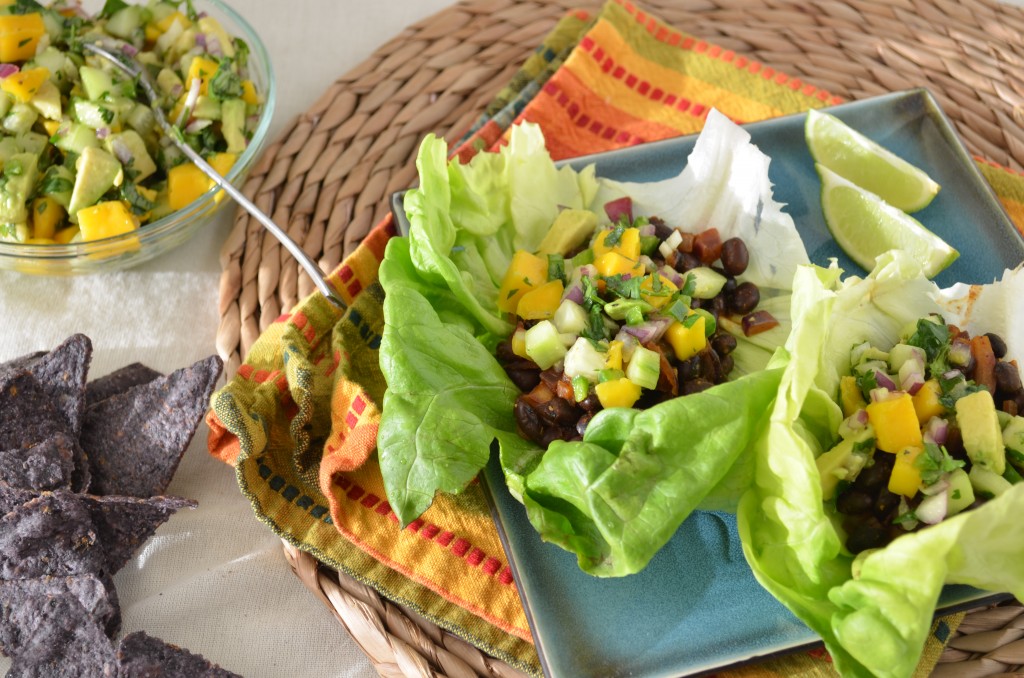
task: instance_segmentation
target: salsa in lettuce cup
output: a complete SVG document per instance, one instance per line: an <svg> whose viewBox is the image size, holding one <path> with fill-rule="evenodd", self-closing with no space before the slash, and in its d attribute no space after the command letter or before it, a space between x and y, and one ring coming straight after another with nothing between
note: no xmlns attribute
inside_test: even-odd
<svg viewBox="0 0 1024 678"><path fill-rule="evenodd" d="M508 486L542 537L576 554L581 569L598 576L620 576L640 571L695 508L734 508L753 471L745 457L776 392L782 370L763 369L787 334L790 287L796 269L809 260L792 220L773 199L767 171L769 159L750 143L748 133L713 111L682 173L663 181L643 184L598 179L592 167L579 172L552 163L538 128L527 124L513 129L508 145L496 153L483 153L464 165L448 161L446 144L435 138L424 140L417 163L421 185L404 196L410 236L390 240L379 275L386 294L381 366L388 383L378 438L379 457L389 502L404 525L428 509L437 491L457 493L476 477L496 444ZM751 257L744 274L761 289L761 304L781 322L778 328L748 338L740 329L733 355L736 378L701 392L669 400L642 411L624 407L603 408L589 423L581 441L556 441L544 448L519 436L513 411L519 392L495 357L496 348L516 327L499 308L501 283L516 251L536 252L563 209L588 210L601 216L604 204L629 197L634 216L659 219L690 234L715 226L723 239L742 237Z"/></svg>
<svg viewBox="0 0 1024 678"><path fill-rule="evenodd" d="M865 342L888 352L911 324L934 314L976 336L992 331L1005 339L1008 359L1024 357L1024 335L1016 309L1024 289L1024 270L1007 271L999 281L983 286L958 285L942 291L922 275L918 264L896 250L881 256L870 276L842 278L839 268L801 267L793 281L792 333L770 365L784 370L769 421L754 449L754 484L743 496L736 515L746 558L759 582L823 638L840 674L854 676L910 676L917 664L944 584L961 584L1024 596L1024 482L1010 485L996 497L855 556L847 546L834 500L823 501L823 479L815 460L835 445L844 416L839 403L842 379L855 371L850 349Z"/></svg>

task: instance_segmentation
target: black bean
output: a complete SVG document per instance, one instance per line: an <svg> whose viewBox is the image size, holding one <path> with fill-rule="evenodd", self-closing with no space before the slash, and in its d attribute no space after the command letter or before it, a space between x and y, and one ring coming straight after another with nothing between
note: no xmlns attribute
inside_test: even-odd
<svg viewBox="0 0 1024 678"><path fill-rule="evenodd" d="M678 272L683 273L701 266L701 260L693 254L688 252L680 252L675 262L674 267Z"/></svg>
<svg viewBox="0 0 1024 678"><path fill-rule="evenodd" d="M678 371L678 377L680 381L691 381L702 376L702 365L699 356L696 355L686 360L681 362Z"/></svg>
<svg viewBox="0 0 1024 678"><path fill-rule="evenodd" d="M728 376L732 371L734 367L734 360L731 355L727 355L720 358L720 379L719 383L726 381Z"/></svg>
<svg viewBox="0 0 1024 678"><path fill-rule="evenodd" d="M521 432L527 439L539 443L543 436L544 430L539 417L537 413L534 409L527 401L521 397L516 400L514 408L514 413L516 421Z"/></svg>
<svg viewBox="0 0 1024 678"><path fill-rule="evenodd" d="M576 424L576 431L580 436L584 435L587 426L593 415L591 413L587 413L580 417Z"/></svg>
<svg viewBox="0 0 1024 678"><path fill-rule="evenodd" d="M511 362L520 359L520 357L514 353L511 340L506 340L499 343L496 348L496 356L500 362Z"/></svg>
<svg viewBox="0 0 1024 678"><path fill-rule="evenodd" d="M708 308L715 317L716 323L721 314L725 312L727 304L725 294L720 294L711 300L710 308Z"/></svg>
<svg viewBox="0 0 1024 678"><path fill-rule="evenodd" d="M718 384L721 371L721 365L719 357L713 349L707 349L700 352L698 355L701 361L701 371L704 378Z"/></svg>
<svg viewBox="0 0 1024 678"><path fill-rule="evenodd" d="M737 340L733 335L723 332L718 332L712 337L711 344L712 348L721 356L725 356L732 352L737 347Z"/></svg>
<svg viewBox="0 0 1024 678"><path fill-rule="evenodd" d="M868 549L880 547L884 545L886 540L886 530L877 520L870 520L859 521L849 529L847 541L847 547L851 552L855 554Z"/></svg>
<svg viewBox="0 0 1024 678"><path fill-rule="evenodd" d="M1022 385L1020 374L1017 368L1011 363L1003 361L996 362L994 370L998 390L1008 394L1014 394L1021 389Z"/></svg>
<svg viewBox="0 0 1024 678"><path fill-rule="evenodd" d="M760 295L758 287L753 283L748 281L738 285L736 289L731 296L730 301L730 308L735 312L741 314L745 314L754 310L760 301Z"/></svg>
<svg viewBox="0 0 1024 678"><path fill-rule="evenodd" d="M593 413L601 407L596 391L591 391L586 398L578 403L578 406L587 412Z"/></svg>
<svg viewBox="0 0 1024 678"><path fill-rule="evenodd" d="M574 422L578 418L578 413L573 405L559 397L555 397L550 400L541 404L537 408L538 414L545 420L554 424L566 425Z"/></svg>
<svg viewBox="0 0 1024 678"><path fill-rule="evenodd" d="M728 275L735 276L742 274L747 268L749 261L749 255L748 250L744 242L739 238L734 237L727 240L723 243L722 252L720 256L723 268Z"/></svg>
<svg viewBox="0 0 1024 678"><path fill-rule="evenodd" d="M539 442L541 446L547 448L554 440L569 440L576 434L574 429L567 431L557 426L552 426L545 430Z"/></svg>
<svg viewBox="0 0 1024 678"><path fill-rule="evenodd" d="M738 285L738 283L735 277L728 277L725 284L723 286L722 291L727 297L733 293Z"/></svg>
<svg viewBox="0 0 1024 678"><path fill-rule="evenodd" d="M884 520L888 517L898 508L900 501L900 496L890 491L887 487L880 490L873 507L875 515L880 520Z"/></svg>
<svg viewBox="0 0 1024 678"><path fill-rule="evenodd" d="M536 369L506 369L508 376L520 391L525 393L533 390L540 383L540 372Z"/></svg>
<svg viewBox="0 0 1024 678"><path fill-rule="evenodd" d="M985 336L988 337L994 354L997 359L1001 359L1004 358L1007 352L1007 346L1004 340L998 335L994 333L986 333Z"/></svg>
<svg viewBox="0 0 1024 678"><path fill-rule="evenodd" d="M661 240L666 240L672 233L675 230L667 225L664 220L658 217L651 217L648 222L654 226L656 236Z"/></svg>
<svg viewBox="0 0 1024 678"><path fill-rule="evenodd" d="M875 454L873 463L865 467L857 477L854 483L854 487L861 490L873 491L887 484L892 467L892 463L887 463L887 457L895 457L886 453L887 454Z"/></svg>
<svg viewBox="0 0 1024 678"><path fill-rule="evenodd" d="M681 389L681 390L684 395L688 395L706 390L712 387L714 384L706 379L702 378L697 378L683 383Z"/></svg>
<svg viewBox="0 0 1024 678"><path fill-rule="evenodd" d="M836 502L836 507L839 512L846 515L858 515L867 513L871 510L873 503L873 499L870 494L853 489L849 489L837 495Z"/></svg>

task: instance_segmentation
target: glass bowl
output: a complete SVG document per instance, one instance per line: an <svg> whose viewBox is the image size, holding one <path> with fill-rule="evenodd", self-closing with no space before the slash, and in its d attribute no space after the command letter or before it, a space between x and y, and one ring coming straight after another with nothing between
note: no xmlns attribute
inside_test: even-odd
<svg viewBox="0 0 1024 678"><path fill-rule="evenodd" d="M234 202L214 187L189 205L132 232L97 240L64 244L34 244L0 241L0 269L40 275L71 275L111 271L132 267L158 256L184 243L200 229L209 225L226 206L236 207ZM264 99L260 118L248 146L225 176L234 186L241 186L265 143L275 106L276 89L272 66L264 44L250 24L238 13L220 0L194 0L196 10L215 17L229 34L243 39L250 47L248 75Z"/></svg>

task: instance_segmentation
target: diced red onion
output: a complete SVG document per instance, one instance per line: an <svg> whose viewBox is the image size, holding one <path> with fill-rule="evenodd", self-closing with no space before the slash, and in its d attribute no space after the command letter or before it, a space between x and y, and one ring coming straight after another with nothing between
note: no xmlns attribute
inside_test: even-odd
<svg viewBox="0 0 1024 678"><path fill-rule="evenodd" d="M960 366L966 366L970 363L971 353L970 344L959 339L955 339L951 343L948 353L949 363Z"/></svg>
<svg viewBox="0 0 1024 678"><path fill-rule="evenodd" d="M916 373L910 373L901 383L901 389L913 396L918 392L925 382L923 375Z"/></svg>
<svg viewBox="0 0 1024 678"><path fill-rule="evenodd" d="M105 139L109 136L111 131L109 127L101 127L96 130L96 137L101 140Z"/></svg>
<svg viewBox="0 0 1024 678"><path fill-rule="evenodd" d="M894 391L898 388L895 382L885 373L880 370L875 370L875 376L876 382L879 387Z"/></svg>
<svg viewBox="0 0 1024 678"><path fill-rule="evenodd" d="M942 477L937 481L930 485L922 487L920 491L925 495L929 496L943 492L949 488L950 484L946 477Z"/></svg>
<svg viewBox="0 0 1024 678"><path fill-rule="evenodd" d="M603 206L608 217L613 223L618 222L621 216L625 215L630 223L633 221L632 208L632 201L630 197L625 197L610 201Z"/></svg>
<svg viewBox="0 0 1024 678"><path fill-rule="evenodd" d="M561 298L562 301L569 300L575 303L582 305L584 300L584 294L582 285L577 283L571 285L565 289Z"/></svg>
<svg viewBox="0 0 1024 678"><path fill-rule="evenodd" d="M622 329L627 333L633 336L642 344L657 341L662 337L672 321L671 319L660 318L656 318L635 326L626 326Z"/></svg>
<svg viewBox="0 0 1024 678"><path fill-rule="evenodd" d="M928 496L920 502L915 510L915 513L921 522L928 524L936 524L942 521L946 516L948 509L948 492L941 492L933 495Z"/></svg>
<svg viewBox="0 0 1024 678"><path fill-rule="evenodd" d="M8 77L18 72L20 69L18 65L10 63L0 63L0 79Z"/></svg>
<svg viewBox="0 0 1024 678"><path fill-rule="evenodd" d="M189 89L186 99L179 118L176 122L176 124L181 125L184 121L186 115L191 115L191 112L195 105L200 93L201 82L200 78L194 78L191 83Z"/></svg>
<svg viewBox="0 0 1024 678"><path fill-rule="evenodd" d="M121 51L126 55L130 57L134 57L138 55L138 50L133 44L126 43L121 46Z"/></svg>
<svg viewBox="0 0 1024 678"><path fill-rule="evenodd" d="M210 36L207 42L206 48L209 54L216 56L223 56L223 49L218 38L215 36Z"/></svg>
<svg viewBox="0 0 1024 678"><path fill-rule="evenodd" d="M922 434L923 442L945 445L948 435L948 429L949 425L947 421L939 417L932 417L926 424L925 429Z"/></svg>
<svg viewBox="0 0 1024 678"><path fill-rule="evenodd" d="M654 261L650 257L645 255L641 255L638 260L639 264L644 267L645 270L650 271L654 271L655 267Z"/></svg>
<svg viewBox="0 0 1024 678"><path fill-rule="evenodd" d="M660 268L658 272L663 277L667 279L677 287L682 287L685 281L680 273L673 268L667 265Z"/></svg>
<svg viewBox="0 0 1024 678"><path fill-rule="evenodd" d="M871 389L870 396L871 401L875 403L884 402L899 397L900 392L890 390L880 386L879 388Z"/></svg>
<svg viewBox="0 0 1024 678"><path fill-rule="evenodd" d="M648 223L639 227L639 234L642 236L654 236L656 233L656 229L653 223Z"/></svg>
<svg viewBox="0 0 1024 678"><path fill-rule="evenodd" d="M186 126L185 131L190 134L194 134L212 125L212 121L207 119L195 119Z"/></svg>
<svg viewBox="0 0 1024 678"><path fill-rule="evenodd" d="M592 277L596 275L597 271L596 267L592 264L587 264L577 267L576 272L578 272L581 278L584 277Z"/></svg>
<svg viewBox="0 0 1024 678"><path fill-rule="evenodd" d="M963 376L963 373L958 370L950 370L942 374L942 378L945 380L950 380L959 378Z"/></svg>
<svg viewBox="0 0 1024 678"><path fill-rule="evenodd" d="M121 164L126 165L130 164L135 159L130 149L119 136L111 143L111 149Z"/></svg>
<svg viewBox="0 0 1024 678"><path fill-rule="evenodd" d="M861 424L866 426L869 420L869 416L865 408L860 408L850 417L855 417L857 422Z"/></svg>
<svg viewBox="0 0 1024 678"><path fill-rule="evenodd" d="M209 14L205 11L199 11L197 14L197 19L199 19L206 18Z"/></svg>
<svg viewBox="0 0 1024 678"><path fill-rule="evenodd" d="M203 49L207 49L207 42L206 35L198 31L195 36L195 45Z"/></svg>
<svg viewBox="0 0 1024 678"><path fill-rule="evenodd" d="M906 514L910 511L910 507L905 497L900 496L900 503L897 512L898 517ZM918 520L909 520L907 521L900 521L900 527L906 531L913 531L918 525Z"/></svg>

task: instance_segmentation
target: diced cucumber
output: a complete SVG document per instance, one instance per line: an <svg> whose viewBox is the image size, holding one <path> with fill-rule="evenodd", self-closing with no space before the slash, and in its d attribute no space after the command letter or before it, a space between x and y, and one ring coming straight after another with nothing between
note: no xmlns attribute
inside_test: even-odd
<svg viewBox="0 0 1024 678"><path fill-rule="evenodd" d="M0 169L6 163L9 158L22 151L18 142L15 137L5 136L0 137Z"/></svg>
<svg viewBox="0 0 1024 678"><path fill-rule="evenodd" d="M580 334L587 326L589 322L589 318L587 312L578 304L568 299L564 299L551 319L560 333L567 333Z"/></svg>
<svg viewBox="0 0 1024 678"><path fill-rule="evenodd" d="M32 107L41 115L48 120L59 121L62 119L62 111L61 94L56 85L49 80L45 80L39 87L36 93L29 102Z"/></svg>
<svg viewBox="0 0 1024 678"><path fill-rule="evenodd" d="M525 349L527 354L542 370L547 369L565 357L567 350L561 339L560 335L554 324L547 320L543 320L527 330L525 338Z"/></svg>
<svg viewBox="0 0 1024 678"><path fill-rule="evenodd" d="M74 173L62 165L52 165L46 171L39 185L39 192L50 197L59 203L66 211L69 206L75 179Z"/></svg>
<svg viewBox="0 0 1024 678"><path fill-rule="evenodd" d="M143 13L142 8L136 5L130 5L115 12L108 20L106 24L106 30L112 34L125 40L131 40L135 33L142 28L143 18Z"/></svg>
<svg viewBox="0 0 1024 678"><path fill-rule="evenodd" d="M698 267L688 271L686 275L693 277L694 285L693 297L701 299L712 299L720 293L727 281L727 278L710 268L706 267Z"/></svg>
<svg viewBox="0 0 1024 678"><path fill-rule="evenodd" d="M158 23L176 11L178 11L176 5L166 2L156 2L148 4L147 8L151 15L149 21L153 23Z"/></svg>
<svg viewBox="0 0 1024 678"><path fill-rule="evenodd" d="M868 342L864 342L856 346L851 351L851 365L859 365L871 361L873 362L880 361L887 363L879 369L884 372L888 372L889 353L873 346Z"/></svg>
<svg viewBox="0 0 1024 678"><path fill-rule="evenodd" d="M10 111L14 101L11 95L6 92L0 91L0 117L6 116Z"/></svg>
<svg viewBox="0 0 1024 678"><path fill-rule="evenodd" d="M696 314L703 317L705 321L704 325L706 337L710 337L717 331L717 321L714 315L709 311L703 308L692 309Z"/></svg>
<svg viewBox="0 0 1024 678"><path fill-rule="evenodd" d="M1024 482L1024 477L1011 465L1007 465L1002 477L1012 484Z"/></svg>
<svg viewBox="0 0 1024 678"><path fill-rule="evenodd" d="M1024 469L1024 416L1017 415L1011 418L1006 424L1002 426L1002 436L1008 460L1020 469Z"/></svg>
<svg viewBox="0 0 1024 678"><path fill-rule="evenodd" d="M85 100L75 100L72 104L72 108L75 120L80 123L92 129L97 130L101 128L109 128L117 123L117 116L114 110L105 105L102 105L96 102Z"/></svg>
<svg viewBox="0 0 1024 678"><path fill-rule="evenodd" d="M632 309L637 309L643 314L650 313L653 309L652 305L640 299L636 299L618 298L604 305L604 312L610 317L616 320L625 320Z"/></svg>
<svg viewBox="0 0 1024 678"><path fill-rule="evenodd" d="M949 502L947 511L948 515L954 515L962 511L975 502L975 494L968 473L961 469L955 469L949 473L948 478L949 486L946 491L948 495Z"/></svg>
<svg viewBox="0 0 1024 678"><path fill-rule="evenodd" d="M222 109L220 101L212 97L205 95L200 95L197 99L192 112L192 116L199 119L220 120L222 116Z"/></svg>
<svg viewBox="0 0 1024 678"><path fill-rule="evenodd" d="M100 143L93 129L82 124L70 121L63 122L54 136L53 144L61 150L79 155L88 147L98 147Z"/></svg>
<svg viewBox="0 0 1024 678"><path fill-rule="evenodd" d="M107 72L100 69L86 65L83 65L79 70L79 74L83 88L89 100L95 102L100 100L106 95L110 95L114 90L114 85L112 76Z"/></svg>
<svg viewBox="0 0 1024 678"><path fill-rule="evenodd" d="M130 127L138 132L142 135L147 135L152 132L156 124L156 118L151 108L138 102L132 109L126 118L126 124Z"/></svg>
<svg viewBox="0 0 1024 678"><path fill-rule="evenodd" d="M899 372L904 363L908 360L915 359L922 365L926 362L926 356L924 350L918 347L901 343L895 345L889 352L888 358L892 372Z"/></svg>
<svg viewBox="0 0 1024 678"><path fill-rule="evenodd" d="M595 382L597 381L600 370L604 368L607 356L605 352L599 351L587 338L579 337L564 356L564 373L571 379L582 377Z"/></svg>
<svg viewBox="0 0 1024 678"><path fill-rule="evenodd" d="M245 132L245 125L246 111L245 102L241 99L228 99L223 101L221 111L222 119L221 131L227 143L227 153L243 153L247 144Z"/></svg>
<svg viewBox="0 0 1024 678"><path fill-rule="evenodd" d="M625 374L628 379L643 388L654 389L657 385L660 377L661 359L658 353L639 345L634 351L625 370Z"/></svg>
<svg viewBox="0 0 1024 678"><path fill-rule="evenodd" d="M30 131L32 127L38 119L39 116L35 109L27 104L20 102L15 102L3 119L2 124L3 129L13 135L22 135Z"/></svg>
<svg viewBox="0 0 1024 678"><path fill-rule="evenodd" d="M158 88L165 94L172 97L180 97L184 90L184 83L178 75L170 68L163 68L158 72L156 80Z"/></svg>
<svg viewBox="0 0 1024 678"><path fill-rule="evenodd" d="M1011 483L1001 476L985 468L976 465L971 468L969 475L970 482L977 495L986 498L994 498L1011 489Z"/></svg>

